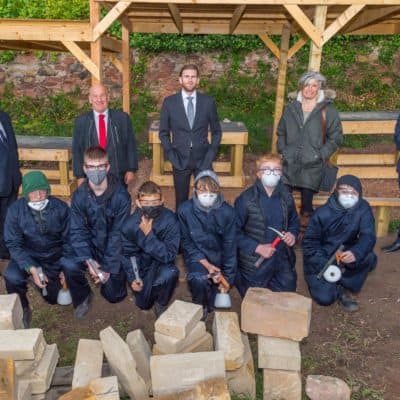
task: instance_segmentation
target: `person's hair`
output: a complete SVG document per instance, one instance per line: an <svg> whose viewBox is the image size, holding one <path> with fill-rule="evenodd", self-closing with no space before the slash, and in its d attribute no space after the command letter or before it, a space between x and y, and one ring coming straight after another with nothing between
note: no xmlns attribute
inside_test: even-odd
<svg viewBox="0 0 400 400"><path fill-rule="evenodd" d="M320 88L324 87L326 83L326 79L321 73L312 71L307 71L299 78L298 85L298 89L299 91L303 89L308 83L311 80L315 80L319 82L320 84Z"/></svg>
<svg viewBox="0 0 400 400"><path fill-rule="evenodd" d="M157 194L161 197L162 195L160 186L155 183L152 181L147 181L142 184L138 190L138 194L137 195L138 199L139 199L144 196L152 195Z"/></svg>
<svg viewBox="0 0 400 400"><path fill-rule="evenodd" d="M205 176L196 181L195 188L197 190L208 190L212 192L218 193L220 192L220 188L217 182L209 176Z"/></svg>
<svg viewBox="0 0 400 400"><path fill-rule="evenodd" d="M195 70L197 74L197 77L201 76L200 75L198 66L194 64L185 64L181 69L179 73L180 78L181 77L184 71L187 70Z"/></svg>
<svg viewBox="0 0 400 400"><path fill-rule="evenodd" d="M267 154L261 156L257 158L256 163L257 170L259 170L262 164L266 162L273 161L274 161L282 165L281 156L278 154L271 153L267 153Z"/></svg>
<svg viewBox="0 0 400 400"><path fill-rule="evenodd" d="M87 149L84 154L84 161L89 160L97 160L107 158L108 161L108 157L107 153L102 147L98 146L92 146Z"/></svg>

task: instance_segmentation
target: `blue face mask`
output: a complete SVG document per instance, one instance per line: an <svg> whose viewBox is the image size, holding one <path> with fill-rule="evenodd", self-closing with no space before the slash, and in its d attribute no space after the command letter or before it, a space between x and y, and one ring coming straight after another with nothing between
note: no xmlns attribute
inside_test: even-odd
<svg viewBox="0 0 400 400"><path fill-rule="evenodd" d="M93 184L97 186L101 184L103 182L107 175L107 169L99 169L97 170L88 170L86 171L86 175L89 181Z"/></svg>

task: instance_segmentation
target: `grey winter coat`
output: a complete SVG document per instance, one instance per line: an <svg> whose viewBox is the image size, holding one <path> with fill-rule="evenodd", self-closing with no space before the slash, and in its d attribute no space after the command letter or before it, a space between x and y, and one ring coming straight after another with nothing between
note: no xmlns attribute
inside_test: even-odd
<svg viewBox="0 0 400 400"><path fill-rule="evenodd" d="M282 179L284 183L294 187L306 188L318 191L321 184L324 161L328 159L338 148L343 143L343 135L341 122L337 111L333 104L332 99L327 97L318 103L310 114L305 123L304 120L301 102L297 100L293 101L286 106L278 126L278 151L283 157L283 174ZM323 145L322 124L322 110L326 105L326 141Z"/></svg>

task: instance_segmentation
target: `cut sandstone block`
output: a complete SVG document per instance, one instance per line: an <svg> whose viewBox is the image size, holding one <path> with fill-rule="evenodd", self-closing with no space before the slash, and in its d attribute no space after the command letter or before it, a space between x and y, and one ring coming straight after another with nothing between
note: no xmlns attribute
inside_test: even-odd
<svg viewBox="0 0 400 400"><path fill-rule="evenodd" d="M263 400L275 400L279 399L290 400L301 400L302 393L301 392L301 376L299 372L265 369L263 371Z"/></svg>
<svg viewBox="0 0 400 400"><path fill-rule="evenodd" d="M160 333L174 337L178 339L184 339L188 334L202 318L203 312L202 306L195 304L179 300L175 300L173 304L155 321L155 330Z"/></svg>
<svg viewBox="0 0 400 400"><path fill-rule="evenodd" d="M20 330L0 330L0 358L11 358L14 360L34 360L39 352L42 351L46 343L41 329L24 329Z"/></svg>
<svg viewBox="0 0 400 400"><path fill-rule="evenodd" d="M204 352L213 351L214 349L213 342L213 338L211 334L207 332L200 338L200 339L193 343L189 346L184 348L179 352L182 353L191 353ZM163 352L159 349L157 344L153 344L153 355L163 355L168 354L170 353L165 353Z"/></svg>
<svg viewBox="0 0 400 400"><path fill-rule="evenodd" d="M118 385L118 380L116 376L109 376L111 377L98 378L91 381L88 387L94 393L96 400L120 400Z"/></svg>
<svg viewBox="0 0 400 400"><path fill-rule="evenodd" d="M17 381L17 400L30 400L32 394L30 388L30 383L28 382L22 381ZM0 397L1 399L1 395Z"/></svg>
<svg viewBox="0 0 400 400"><path fill-rule="evenodd" d="M340 379L335 377L319 375L308 375L306 382L306 393L308 397L312 400L350 400L351 396L351 391L347 383Z"/></svg>
<svg viewBox="0 0 400 400"><path fill-rule="evenodd" d="M101 377L103 360L103 348L100 340L80 339L78 345L74 368L72 383L72 388L83 387L89 384L94 379Z"/></svg>
<svg viewBox="0 0 400 400"><path fill-rule="evenodd" d="M225 378L225 370L224 355L220 350L213 352L192 353L176 354L172 354L156 356L152 356L150 362L152 381L153 394L155 396L180 392L194 388L199 382L214 378Z"/></svg>
<svg viewBox="0 0 400 400"><path fill-rule="evenodd" d="M99 332L104 352L111 368L117 376L120 383L125 392L132 398L136 400L147 399L148 397L147 387L143 379L138 373L136 367L136 363L130 351L128 346L114 330L111 326Z"/></svg>
<svg viewBox="0 0 400 400"><path fill-rule="evenodd" d="M20 381L30 383L31 394L38 394L45 393L49 389L58 361L59 355L56 343L51 345L47 345L42 358L39 363L36 369L32 373L28 375L24 375L20 377Z"/></svg>
<svg viewBox="0 0 400 400"><path fill-rule="evenodd" d="M199 340L205 335L206 331L206 327L204 322L200 321L195 325L192 331L188 334L186 338L182 339L178 339L174 337L163 334L156 331L154 332L154 336L157 347L161 352L166 354L181 353L183 349L188 347Z"/></svg>
<svg viewBox="0 0 400 400"><path fill-rule="evenodd" d="M244 362L242 366L238 369L234 371L226 371L226 378L229 390L230 393L234 393L238 395L243 395L255 400L256 392L256 387L254 367L253 357L252 354L248 337L246 334L242 334L242 339L244 346Z"/></svg>
<svg viewBox="0 0 400 400"><path fill-rule="evenodd" d="M298 342L286 339L274 338L258 335L258 367L262 369L268 368L269 369L287 370L294 371L300 371L301 367L301 358L300 347Z"/></svg>
<svg viewBox="0 0 400 400"><path fill-rule="evenodd" d="M250 288L247 292L241 307L241 316L242 330L246 332L271 337L275 337L299 341L308 335L309 331L311 316L311 307L312 303L311 299L292 292L273 292L268 289L260 288Z"/></svg>
<svg viewBox="0 0 400 400"><path fill-rule="evenodd" d="M228 371L236 370L242 366L244 362L244 345L242 340L238 317L237 313L233 312L215 312L215 315L213 323L213 334L215 346L215 349L223 351L225 360L225 369Z"/></svg>
<svg viewBox="0 0 400 400"><path fill-rule="evenodd" d="M129 332L126 338L126 341L128 345L132 355L136 363L138 373L143 379L146 384L148 390L151 390L150 360L151 355L152 355L150 347L141 329L137 329L137 330Z"/></svg>
<svg viewBox="0 0 400 400"><path fill-rule="evenodd" d="M25 360L15 361L15 371L17 376L28 375L32 373L34 369L36 369L44 354L44 352L46 348L46 344L44 341L39 347L37 351L36 356L34 360Z"/></svg>
<svg viewBox="0 0 400 400"><path fill-rule="evenodd" d="M23 312L20 300L16 293L10 294L0 295L0 330L24 329L22 318L23 318Z"/></svg>

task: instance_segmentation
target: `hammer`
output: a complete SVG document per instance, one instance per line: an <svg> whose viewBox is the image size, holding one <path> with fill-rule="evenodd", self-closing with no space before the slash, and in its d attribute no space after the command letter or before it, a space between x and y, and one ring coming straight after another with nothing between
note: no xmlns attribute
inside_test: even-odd
<svg viewBox="0 0 400 400"><path fill-rule="evenodd" d="M343 244L339 246L339 247L332 255L328 260L317 276L318 279L321 279L325 272L331 265L337 257L337 254L339 254L343 251L345 246Z"/></svg>
<svg viewBox="0 0 400 400"><path fill-rule="evenodd" d="M278 235L273 241L271 244L272 249L273 248L277 248L276 247L283 238L284 237L283 233L279 231L271 226L269 226L266 228L274 232ZM263 256L260 256L254 264L257 269L262 263L265 259Z"/></svg>

